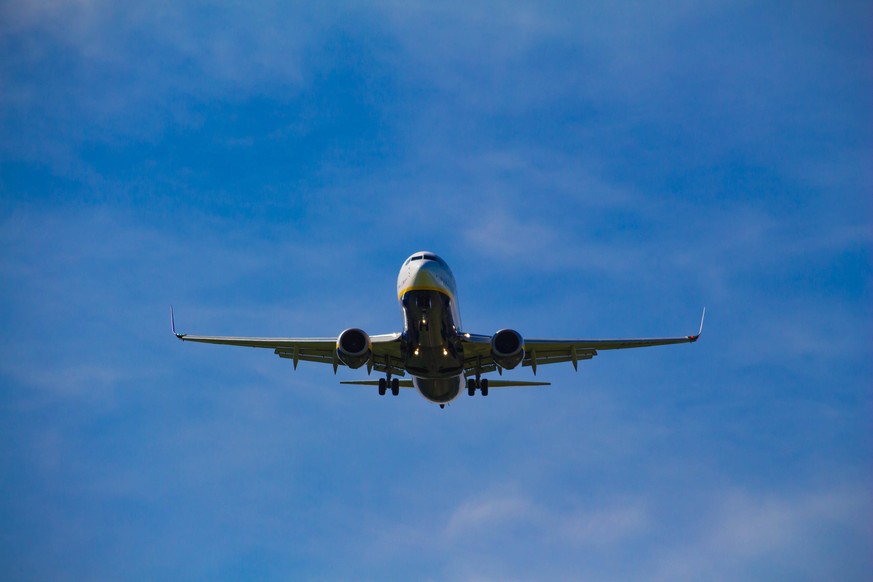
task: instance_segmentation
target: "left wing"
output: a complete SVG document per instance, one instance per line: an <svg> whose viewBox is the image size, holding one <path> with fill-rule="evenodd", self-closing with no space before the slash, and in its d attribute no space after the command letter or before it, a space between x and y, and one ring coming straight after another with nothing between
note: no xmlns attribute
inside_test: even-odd
<svg viewBox="0 0 873 582"><path fill-rule="evenodd" d="M572 362L576 370L580 360L589 360L596 356L599 350L624 349L697 342L702 332L705 315L704 307L699 330L696 335L673 337L632 339L524 339L524 356L521 366L530 367L535 374L538 365L566 362ZM496 371L502 373L502 369L493 360L491 350L491 336L471 334L462 334L465 358L465 370L468 376Z"/></svg>
<svg viewBox="0 0 873 582"><path fill-rule="evenodd" d="M345 365L337 356L337 338L270 338L219 336L204 336L178 333L175 328L173 311L171 307L171 328L174 335L182 341L271 349L281 358L291 359L296 370L299 361L306 361L332 364L335 373L339 365ZM390 369L392 375L401 376L405 375L400 352L400 333L394 333L374 336L370 336L372 356L367 364L368 370L386 372Z"/></svg>

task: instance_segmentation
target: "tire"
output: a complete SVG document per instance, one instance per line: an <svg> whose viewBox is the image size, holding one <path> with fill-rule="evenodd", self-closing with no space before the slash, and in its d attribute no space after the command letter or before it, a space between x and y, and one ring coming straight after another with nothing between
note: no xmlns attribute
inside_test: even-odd
<svg viewBox="0 0 873 582"><path fill-rule="evenodd" d="M380 396L384 396L386 392L387 386L387 382L385 378L380 378L378 382L378 391Z"/></svg>
<svg viewBox="0 0 873 582"><path fill-rule="evenodd" d="M393 378L391 381L391 389L392 395L397 396L399 395L400 388L399 384L399 380L397 378Z"/></svg>
<svg viewBox="0 0 873 582"><path fill-rule="evenodd" d="M483 396L487 396L488 394L488 380L486 379L482 379L481 381L480 390Z"/></svg>

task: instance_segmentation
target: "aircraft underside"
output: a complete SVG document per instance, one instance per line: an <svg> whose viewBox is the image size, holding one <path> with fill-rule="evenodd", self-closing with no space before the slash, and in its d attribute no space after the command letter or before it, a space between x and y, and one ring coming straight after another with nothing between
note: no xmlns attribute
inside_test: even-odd
<svg viewBox="0 0 873 582"><path fill-rule="evenodd" d="M413 384L426 399L443 405L457 397L464 383L463 374L463 348L450 307L450 297L437 291L425 290L414 290L406 293L401 300L405 322L402 343L406 370L413 378Z"/></svg>
<svg viewBox="0 0 873 582"><path fill-rule="evenodd" d="M437 379L431 379L421 378L413 376L413 384L424 397L430 401L440 404L444 404L449 402L458 396L464 383L463 377L459 376Z"/></svg>

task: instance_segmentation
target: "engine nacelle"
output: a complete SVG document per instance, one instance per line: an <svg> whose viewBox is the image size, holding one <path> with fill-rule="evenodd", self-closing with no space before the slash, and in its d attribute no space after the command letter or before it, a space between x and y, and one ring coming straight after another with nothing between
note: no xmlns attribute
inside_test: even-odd
<svg viewBox="0 0 873 582"><path fill-rule="evenodd" d="M338 337L336 350L338 358L346 365L350 368L355 369L360 367L366 363L370 358L371 352L371 343L370 338L367 333L360 329L354 328L350 328L342 332Z"/></svg>
<svg viewBox="0 0 873 582"><path fill-rule="evenodd" d="M522 362L524 355L524 341L521 335L517 331L510 329L504 329L495 333L491 339L491 350L493 359L496 364L502 368L507 369L512 369Z"/></svg>

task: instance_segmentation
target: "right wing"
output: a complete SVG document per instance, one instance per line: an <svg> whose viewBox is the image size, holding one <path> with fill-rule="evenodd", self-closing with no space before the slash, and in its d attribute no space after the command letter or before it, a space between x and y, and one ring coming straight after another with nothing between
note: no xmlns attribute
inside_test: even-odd
<svg viewBox="0 0 873 582"><path fill-rule="evenodd" d="M567 362L571 362L576 369L579 360L589 360L595 357L599 350L609 350L635 348L696 342L702 333L705 314L704 307L698 334L686 336L637 339L524 339L524 357L521 363L521 367L530 367L535 375L538 365ZM465 371L468 376L496 371L502 372L493 359L491 352L491 336L472 334L462 334L465 357Z"/></svg>
<svg viewBox="0 0 873 582"><path fill-rule="evenodd" d="M270 338L219 336L204 336L178 333L175 328L174 315L171 307L171 329L173 334L182 341L271 349L280 357L292 360L295 370L299 361L305 361L332 364L335 373L339 365L345 365L337 356L337 338ZM392 375L401 376L405 375L400 352L400 333L375 335L370 337L372 355L367 365L368 371L374 369L380 372L386 372L390 369Z"/></svg>

